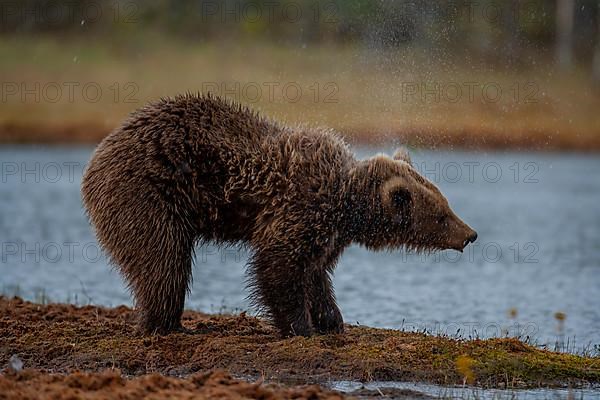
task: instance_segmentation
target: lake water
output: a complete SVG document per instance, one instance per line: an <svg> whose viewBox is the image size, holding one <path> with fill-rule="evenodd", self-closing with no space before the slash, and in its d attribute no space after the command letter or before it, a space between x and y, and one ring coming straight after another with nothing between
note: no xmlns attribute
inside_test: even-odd
<svg viewBox="0 0 600 400"><path fill-rule="evenodd" d="M334 283L344 318L349 323L412 330L421 330L464 337L528 336L531 342L570 351L593 350L600 342L600 161L597 156L521 153L482 153L415 151L412 156L415 166L439 186L458 215L479 232L479 240L463 253L449 252L426 256L405 254L400 252L374 253L355 246L346 251L336 271ZM27 299L100 304L110 306L132 303L117 272L112 270L100 253L83 211L79 190L82 171L91 154L92 147L41 147L5 146L0 148L0 238L1 244L0 291L10 295L17 294ZM188 308L211 312L247 309L244 266L247 254L234 248L223 250L208 246L197 250L193 289L187 301ZM360 158L375 153L377 149L357 149Z"/></svg>
<svg viewBox="0 0 600 400"><path fill-rule="evenodd" d="M555 388L551 389L544 388L530 389L484 389L471 387L467 386L463 387L446 387L438 385L409 382L372 382L364 383L344 381L331 383L330 388L340 391L351 393L358 390L369 390L374 393L381 392L386 388L398 389L413 392L415 400L426 398L432 398L449 400L554 400L597 399L599 395L598 388L572 389L559 389Z"/></svg>

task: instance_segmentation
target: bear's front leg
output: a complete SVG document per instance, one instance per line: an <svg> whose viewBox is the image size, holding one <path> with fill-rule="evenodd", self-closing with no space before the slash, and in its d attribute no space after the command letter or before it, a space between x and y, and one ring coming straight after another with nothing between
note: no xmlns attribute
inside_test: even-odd
<svg viewBox="0 0 600 400"><path fill-rule="evenodd" d="M341 333L344 331L343 324L343 318L335 299L330 275L327 271L319 270L312 275L311 292L311 315L314 327L320 333Z"/></svg>
<svg viewBox="0 0 600 400"><path fill-rule="evenodd" d="M284 336L311 336L314 332L311 316L309 298L310 290L309 286L310 277L307 272L308 268L307 261L299 253L281 243L280 245L258 248L250 265L254 299L260 306L265 307L274 324Z"/></svg>

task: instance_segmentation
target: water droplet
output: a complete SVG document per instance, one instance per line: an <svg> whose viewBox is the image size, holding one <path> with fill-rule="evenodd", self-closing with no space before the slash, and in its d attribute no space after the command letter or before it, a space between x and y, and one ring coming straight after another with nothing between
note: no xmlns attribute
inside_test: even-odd
<svg viewBox="0 0 600 400"><path fill-rule="evenodd" d="M22 370L23 366L23 363L21 359L15 354L14 353L9 360L8 365L8 369L14 372L18 372Z"/></svg>

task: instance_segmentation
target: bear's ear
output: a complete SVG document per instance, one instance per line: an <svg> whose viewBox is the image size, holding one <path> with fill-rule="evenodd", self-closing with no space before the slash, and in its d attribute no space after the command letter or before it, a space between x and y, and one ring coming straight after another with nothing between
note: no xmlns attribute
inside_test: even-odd
<svg viewBox="0 0 600 400"><path fill-rule="evenodd" d="M399 161L404 161L410 165L412 165L412 160L411 162L410 156L406 148L402 147L401 147L397 149L393 155L393 159Z"/></svg>

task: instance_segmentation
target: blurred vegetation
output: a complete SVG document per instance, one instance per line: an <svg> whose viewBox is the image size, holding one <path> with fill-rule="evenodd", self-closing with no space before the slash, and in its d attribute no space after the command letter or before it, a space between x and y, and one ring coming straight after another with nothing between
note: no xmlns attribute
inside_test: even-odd
<svg viewBox="0 0 600 400"><path fill-rule="evenodd" d="M433 51L432 56L466 53L484 55L499 62L531 62L531 58L522 59L524 54L547 54L554 51L562 35L561 14L568 13L573 25L569 27L573 51L578 61L588 63L592 61L599 37L600 3L596 0L442 0L435 1L417 0L375 1L369 0L153 0L35 0L2 1L0 30L1 34L48 34L68 36L94 33L98 35L117 35L120 40L127 40L126 33L133 31L152 31L189 41L203 41L233 39L262 39L285 45L350 42L368 46L385 48L412 45Z"/></svg>
<svg viewBox="0 0 600 400"><path fill-rule="evenodd" d="M387 1L351 0L77 0L0 0L0 73L2 104L0 111L0 141L72 140L97 141L131 110L152 99L187 91L207 91L207 82L221 94L250 105L288 122L304 121L332 126L358 138L392 137L422 145L477 143L492 146L600 149L600 28L600 3L596 0L405 0ZM98 101L81 101L81 93L69 102L65 96L67 82L99 84L105 95ZM274 98L266 98L267 82L292 83L304 91L299 101L292 101L277 90ZM59 85L63 91L58 101L49 101L44 91L50 83ZM491 86L501 88L503 96L497 101L488 101L480 94ZM264 90L258 101L251 101L245 94L256 85ZM416 94L407 97L407 85L420 85ZM41 97L27 92L38 83ZM453 96L457 86L463 91L456 100ZM475 98L467 95L474 81ZM427 94L433 89L442 97Z"/></svg>

